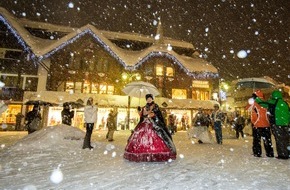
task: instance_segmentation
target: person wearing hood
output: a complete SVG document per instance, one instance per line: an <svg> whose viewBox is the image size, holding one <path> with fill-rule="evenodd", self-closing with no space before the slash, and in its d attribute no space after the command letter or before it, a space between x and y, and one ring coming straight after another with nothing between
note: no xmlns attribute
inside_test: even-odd
<svg viewBox="0 0 290 190"><path fill-rule="evenodd" d="M91 146L91 136L93 131L94 125L97 121L97 114L98 110L97 103L95 106L93 103L93 98L91 97L87 99L87 104L84 109L84 118L86 130L86 133L83 144L83 149L90 148L88 149L92 149L95 147Z"/></svg>
<svg viewBox="0 0 290 190"><path fill-rule="evenodd" d="M272 143L271 136L270 121L269 123L267 112L266 105L262 91L258 90L252 94L252 98L249 99L249 105L248 109L251 115L251 120L253 127L253 144L252 148L254 156L257 157L261 157L262 152L261 143L261 138L263 139L264 143L264 147L266 152L266 156L269 157L274 157L274 153Z"/></svg>
<svg viewBox="0 0 290 190"><path fill-rule="evenodd" d="M289 152L290 150L288 149L289 143L289 134L288 129L289 131L290 111L289 106L286 101L283 100L282 93L278 90L276 90L272 92L271 99L267 101L269 103L269 107L268 109L270 113L270 121L272 129L273 134L275 138L276 143L276 147L278 156L275 158L282 159L288 159L289 157Z"/></svg>
<svg viewBox="0 0 290 190"><path fill-rule="evenodd" d="M175 160L176 158L176 149L172 139L172 137L166 125L163 117L158 105L154 101L153 95L148 93L145 97L147 102L145 106L141 108L140 115L140 121L132 132L131 136L129 137L128 142L125 148L124 158L130 161L141 162L164 162L170 160L170 159Z"/></svg>
<svg viewBox="0 0 290 190"><path fill-rule="evenodd" d="M41 120L42 118L40 112L41 110L39 105L34 105L32 110L27 113L25 118L25 122L28 133L29 134L30 134L36 131L40 128Z"/></svg>
<svg viewBox="0 0 290 190"><path fill-rule="evenodd" d="M70 111L70 105L68 103L64 103L63 105L63 109L61 113L62 120L62 124L65 124L70 126L72 123L72 119L74 116L74 111Z"/></svg>

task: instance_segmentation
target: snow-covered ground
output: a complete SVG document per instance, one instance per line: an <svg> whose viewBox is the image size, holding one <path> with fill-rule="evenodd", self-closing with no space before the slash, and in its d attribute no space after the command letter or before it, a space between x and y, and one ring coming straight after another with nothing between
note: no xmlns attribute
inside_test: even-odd
<svg viewBox="0 0 290 190"><path fill-rule="evenodd" d="M176 190L197 189L216 189L231 190L235 189L252 190L260 189L267 190L290 190L290 160L281 160L266 157L256 158L252 156L252 137L248 136L244 139L227 138L223 140L223 145L213 144L202 144L194 143L187 136L187 132L178 132L173 137L179 155L175 161L156 163L137 163L124 160L122 156L130 131L115 131L115 141L107 142L105 138L106 131L95 131L92 138L94 150L82 149L83 138L85 133L77 128L62 125L55 127L48 127L29 135L24 132L0 132L0 189L38 190L43 189L95 189L99 190L106 189L156 189L172 189Z"/></svg>

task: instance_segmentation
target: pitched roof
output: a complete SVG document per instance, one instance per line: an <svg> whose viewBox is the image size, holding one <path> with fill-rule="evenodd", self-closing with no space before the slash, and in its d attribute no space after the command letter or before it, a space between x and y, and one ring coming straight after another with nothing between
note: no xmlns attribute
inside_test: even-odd
<svg viewBox="0 0 290 190"><path fill-rule="evenodd" d="M39 61L49 57L59 50L86 34L92 35L96 41L120 63L126 68L124 69L134 70L151 57L165 57L177 64L190 76L200 78L217 77L218 70L211 64L200 58L196 58L180 55L167 47L174 45L178 47L189 48L194 48L190 43L175 40L171 40L162 36L162 41L157 41L153 38L146 37L142 35L134 35L123 33L116 33L99 30L95 27L89 24L78 29L74 28L60 26L44 23L35 24L36 22L16 18L7 11L0 7L0 20L2 20L10 30L18 39L24 48L24 49L32 52ZM128 38L137 41L148 40L154 44L150 47L140 51L131 51L120 48L110 41L108 37L110 34L114 36L112 38L124 39ZM58 40L49 40L38 38L32 35L25 29L28 25L36 27L62 31L71 32ZM158 31L162 31L160 22L158 26ZM162 35L162 32L158 35Z"/></svg>

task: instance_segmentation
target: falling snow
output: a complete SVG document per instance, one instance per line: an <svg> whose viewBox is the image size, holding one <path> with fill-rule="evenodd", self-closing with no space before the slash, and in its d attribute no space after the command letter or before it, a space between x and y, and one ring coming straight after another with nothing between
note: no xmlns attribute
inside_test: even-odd
<svg viewBox="0 0 290 190"><path fill-rule="evenodd" d="M91 150L81 148L85 132L73 127L61 125L53 127L47 127L30 135L25 132L2 132L0 142L7 145L0 148L0 189L21 189L25 190L50 189L175 189L222 189L226 190L239 189L262 189L266 190L277 189L289 189L290 179L289 161L268 158L263 154L261 158L257 158L252 155L252 137L248 135L243 139L234 139L235 133L229 128L223 128L224 141L222 146L215 143L205 144L195 143L196 139L190 139L185 131L178 131L173 137L177 150L177 159L159 163L140 163L130 162L122 158L130 131L116 131L114 137L115 141L109 143L105 138L107 131L94 131L92 138L92 144L95 148Z"/></svg>
<svg viewBox="0 0 290 190"><path fill-rule="evenodd" d="M151 35L155 36L157 24L160 18L163 24L163 31L165 36L190 42L200 51L208 61L218 68L222 78L229 79L240 77L260 77L268 75L279 82L289 83L289 36L288 29L285 24L290 16L288 5L288 0L281 0L278 4L271 1L250 2L231 0L212 1L205 3L201 0L193 1L184 0L176 1L145 1L137 0L135 1L121 0L116 3L112 1L106 1L99 3L92 1L75 1L52 0L48 2L44 2L41 0L34 0L32 4L27 2L23 3L18 1L1 1L0 6L6 8L17 17L38 21L49 22L66 26L80 27L88 24L92 24L101 30L128 32L133 32L150 36ZM232 51L237 52L244 48L252 51L251 55L239 60ZM265 61L257 66L260 57L264 57ZM279 68L270 64L273 60L278 64ZM246 61L247 67L244 66Z"/></svg>

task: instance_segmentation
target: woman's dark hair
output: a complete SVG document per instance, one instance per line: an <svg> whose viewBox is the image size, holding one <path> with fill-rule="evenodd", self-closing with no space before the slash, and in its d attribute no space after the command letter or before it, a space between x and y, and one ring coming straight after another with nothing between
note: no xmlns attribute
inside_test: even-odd
<svg viewBox="0 0 290 190"><path fill-rule="evenodd" d="M146 97L146 101L149 97L150 98L154 99L152 94L146 94L145 99Z"/></svg>

